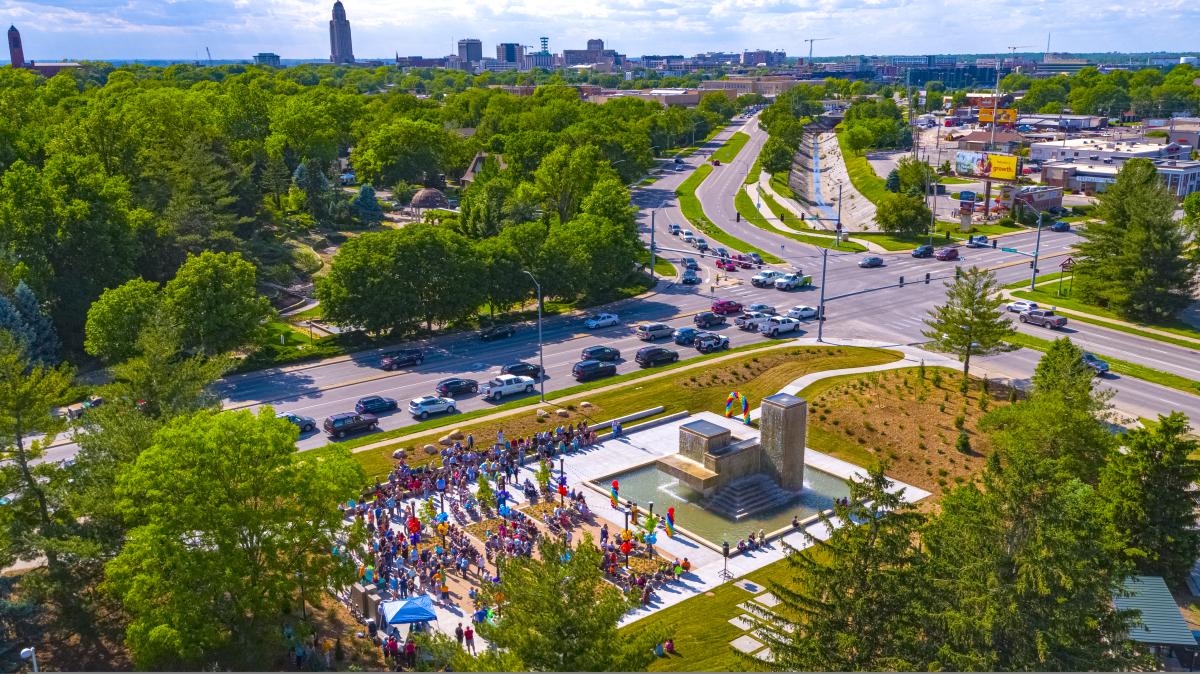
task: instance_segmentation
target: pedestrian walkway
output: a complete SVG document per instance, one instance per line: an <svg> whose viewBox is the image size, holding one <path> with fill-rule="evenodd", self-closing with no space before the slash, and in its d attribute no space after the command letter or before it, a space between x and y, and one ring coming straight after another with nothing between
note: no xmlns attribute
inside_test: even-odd
<svg viewBox="0 0 1200 674"><path fill-rule="evenodd" d="M782 198L770 188L768 174L761 173L759 182L741 186L755 204L757 210L773 228L783 232L832 240L836 237L832 234L807 230L799 231L780 222L779 214L771 212L761 195L764 191L768 193L782 205L799 218L801 211L795 206L791 200ZM873 242L866 240L847 237L844 240L859 244L871 252L878 253L886 253L886 249Z"/></svg>

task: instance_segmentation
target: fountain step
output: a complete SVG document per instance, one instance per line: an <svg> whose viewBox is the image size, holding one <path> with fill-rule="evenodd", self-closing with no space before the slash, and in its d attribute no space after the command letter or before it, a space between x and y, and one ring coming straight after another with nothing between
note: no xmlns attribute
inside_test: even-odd
<svg viewBox="0 0 1200 674"><path fill-rule="evenodd" d="M707 507L735 520L739 520L756 513L783 505L795 498L795 494L782 489L766 474L756 474L739 479L721 488L707 503Z"/></svg>

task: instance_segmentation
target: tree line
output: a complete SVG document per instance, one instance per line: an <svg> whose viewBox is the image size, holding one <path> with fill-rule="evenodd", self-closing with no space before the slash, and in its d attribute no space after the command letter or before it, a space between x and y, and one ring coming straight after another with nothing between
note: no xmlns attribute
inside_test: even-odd
<svg viewBox="0 0 1200 674"><path fill-rule="evenodd" d="M1165 72L1158 68L1144 68L1137 70L1118 70L1102 73L1095 67L1084 68L1074 75L1060 75L1052 78L1036 79L1021 73L1011 73L1000 81L1001 90L1007 93L1023 91L1023 96L1015 103L1021 112L1061 113L1068 109L1075 114L1090 114L1117 118L1129 111L1141 117L1168 117L1176 113L1190 113L1200 109L1200 87L1195 84L1200 72L1193 64L1179 64Z"/></svg>

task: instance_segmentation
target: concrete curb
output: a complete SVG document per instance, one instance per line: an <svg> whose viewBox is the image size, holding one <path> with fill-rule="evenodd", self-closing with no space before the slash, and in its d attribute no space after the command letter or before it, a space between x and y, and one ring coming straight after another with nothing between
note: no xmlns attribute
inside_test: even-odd
<svg viewBox="0 0 1200 674"><path fill-rule="evenodd" d="M1200 349L1200 338L1195 338L1133 323L1076 310L1053 306L1054 311L1067 316L1083 316L1099 324L1106 324L1125 327L1142 332L1194 343ZM1026 299L1014 296L1014 290L1028 291L1024 289L1012 289L1006 288L1001 291L1001 296L1006 299ZM1052 280L1036 284L1040 286L1056 282Z"/></svg>

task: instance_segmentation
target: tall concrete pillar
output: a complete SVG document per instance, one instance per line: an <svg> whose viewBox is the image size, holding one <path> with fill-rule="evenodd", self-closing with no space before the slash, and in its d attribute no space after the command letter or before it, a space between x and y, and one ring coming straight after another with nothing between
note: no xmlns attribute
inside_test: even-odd
<svg viewBox="0 0 1200 674"><path fill-rule="evenodd" d="M760 429L760 443L764 468L777 481L781 488L791 491L800 491L803 486L807 415L807 404L805 400L785 393L778 393L764 399L761 406Z"/></svg>

